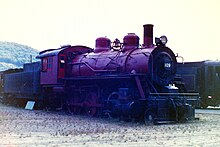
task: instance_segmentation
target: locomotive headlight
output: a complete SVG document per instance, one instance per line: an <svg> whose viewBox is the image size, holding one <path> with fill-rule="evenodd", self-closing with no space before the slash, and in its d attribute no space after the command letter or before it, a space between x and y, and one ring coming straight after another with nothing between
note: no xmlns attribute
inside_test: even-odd
<svg viewBox="0 0 220 147"><path fill-rule="evenodd" d="M166 36L161 36L160 39L161 43L165 45L167 42L168 41Z"/></svg>
<svg viewBox="0 0 220 147"><path fill-rule="evenodd" d="M162 36L159 38L155 38L155 41L156 45L165 45L166 44L168 40L166 36Z"/></svg>

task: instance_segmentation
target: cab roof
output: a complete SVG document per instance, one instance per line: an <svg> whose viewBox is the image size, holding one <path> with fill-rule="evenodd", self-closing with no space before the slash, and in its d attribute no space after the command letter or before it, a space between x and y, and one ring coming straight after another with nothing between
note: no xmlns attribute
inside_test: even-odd
<svg viewBox="0 0 220 147"><path fill-rule="evenodd" d="M76 51L77 52L85 53L93 51L92 50L92 48L85 46L80 45L74 46L68 45L66 46L62 46L61 48L55 49L48 49L41 52L40 52L38 56L35 57L39 59L46 57L55 56L56 56L61 52L65 50L71 49ZM82 49L83 47L83 51Z"/></svg>

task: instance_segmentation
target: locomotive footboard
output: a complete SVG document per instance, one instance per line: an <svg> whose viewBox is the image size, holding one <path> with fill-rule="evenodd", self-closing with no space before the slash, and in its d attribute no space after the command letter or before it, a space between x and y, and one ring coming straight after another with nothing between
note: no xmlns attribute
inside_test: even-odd
<svg viewBox="0 0 220 147"><path fill-rule="evenodd" d="M165 121L169 121L178 122L189 120L194 120L195 118L195 109L199 104L199 94L197 93L150 93L150 94L147 100L147 107L144 118L146 123L160 123Z"/></svg>

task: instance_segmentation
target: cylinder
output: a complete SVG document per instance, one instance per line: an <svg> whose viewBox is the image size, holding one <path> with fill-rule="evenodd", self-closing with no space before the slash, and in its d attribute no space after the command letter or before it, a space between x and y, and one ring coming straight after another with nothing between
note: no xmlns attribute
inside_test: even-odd
<svg viewBox="0 0 220 147"><path fill-rule="evenodd" d="M153 25L151 24L145 24L147 25L143 25L144 29L144 40L143 38L144 42L143 43L144 47L153 47Z"/></svg>

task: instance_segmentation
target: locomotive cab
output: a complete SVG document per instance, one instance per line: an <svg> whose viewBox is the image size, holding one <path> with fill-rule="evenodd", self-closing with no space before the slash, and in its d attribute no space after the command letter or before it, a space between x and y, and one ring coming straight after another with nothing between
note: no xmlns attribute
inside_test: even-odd
<svg viewBox="0 0 220 147"><path fill-rule="evenodd" d="M61 49L50 49L43 51L39 53L39 54L36 58L42 59L41 60L42 64L41 71L41 84L57 84L58 82L58 78L56 77L60 77L61 74L62 76L62 68L60 72L60 68L61 66L60 62L62 55L60 55Z"/></svg>
<svg viewBox="0 0 220 147"><path fill-rule="evenodd" d="M41 73L41 84L44 85L62 84L63 83L62 79L66 77L67 69L69 60L71 60L76 56L84 53L88 53L91 52L92 49L88 47L84 46L75 46L67 45L65 46L60 47L62 48L55 49L51 49L41 52L40 53L37 57L37 58L41 59L42 64Z"/></svg>

